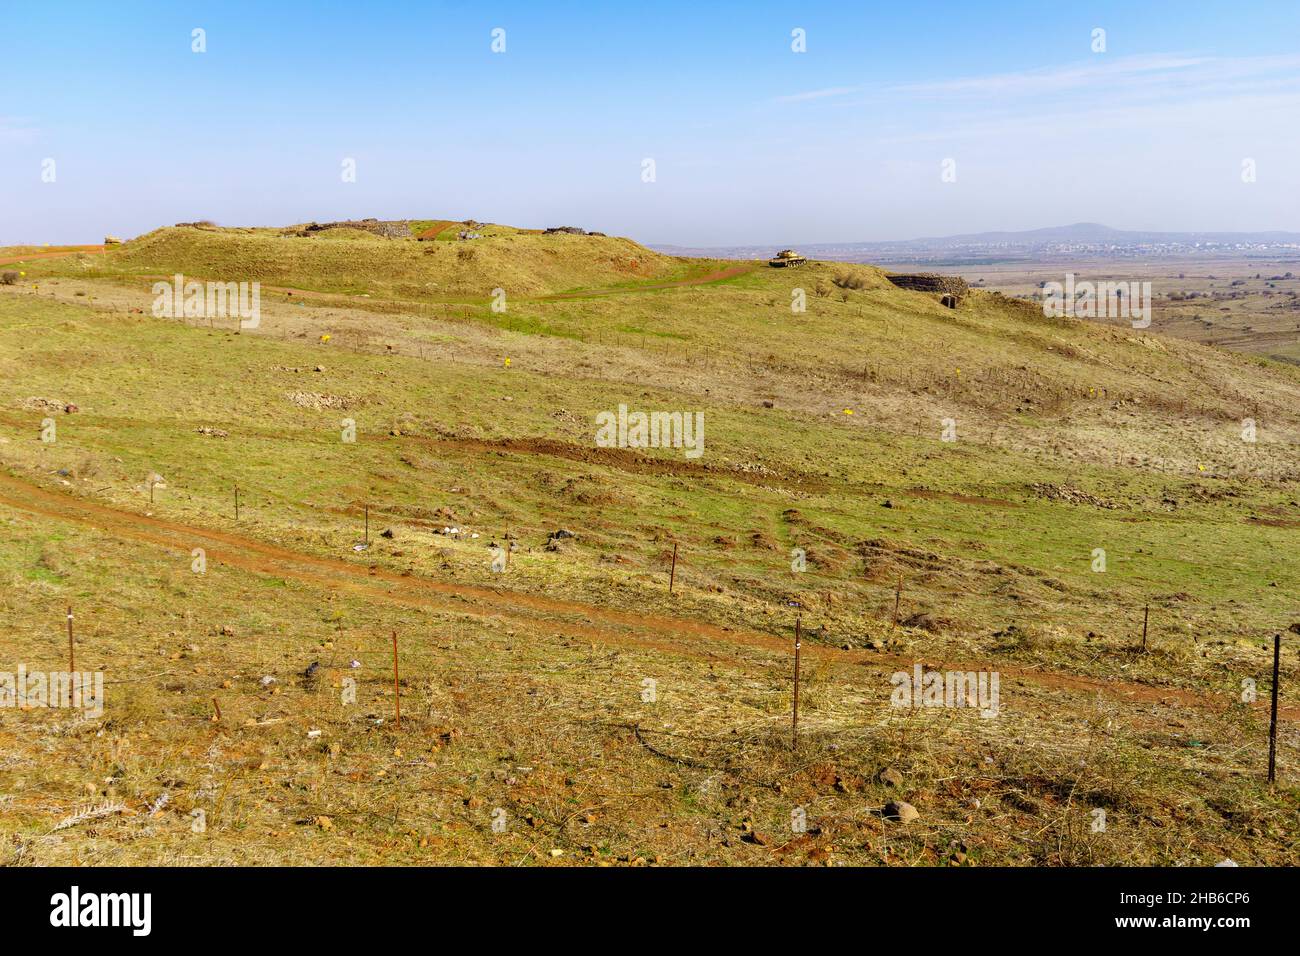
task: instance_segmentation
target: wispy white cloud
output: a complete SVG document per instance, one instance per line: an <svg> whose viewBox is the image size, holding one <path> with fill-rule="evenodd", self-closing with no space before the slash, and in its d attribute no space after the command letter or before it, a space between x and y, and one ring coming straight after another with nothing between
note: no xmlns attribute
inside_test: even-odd
<svg viewBox="0 0 1300 956"><path fill-rule="evenodd" d="M992 144L1006 143L1019 150L1025 142L1074 143L1097 143L1131 130L1146 134L1154 130L1215 128L1224 133L1244 127L1262 130L1283 129L1288 118L1300 115L1300 91L1257 95L1228 95L1185 102L1104 103L1093 108L1049 109L1026 111L984 111L956 118L952 123L900 130L874 138L876 145L889 146L928 142Z"/></svg>
<svg viewBox="0 0 1300 956"><path fill-rule="evenodd" d="M847 87L833 87L777 97L776 102L786 103L806 101L845 96L861 92L863 88L859 86L851 86Z"/></svg>
<svg viewBox="0 0 1300 956"><path fill-rule="evenodd" d="M1032 137L1087 137L1094 142L1127 130L1147 131L1183 127L1218 128L1222 133L1251 129L1285 135L1288 116L1300 115L1300 55L1217 57L1175 53L1157 53L1126 57L1097 55L1094 59L1050 68L970 76L930 82L907 82L875 86L839 86L781 98L783 102L831 98L839 109L869 108L876 119L872 141L876 146L945 141L1006 142L1014 150Z"/></svg>
<svg viewBox="0 0 1300 956"><path fill-rule="evenodd" d="M1094 139L1125 129L1171 129L1175 124L1215 128L1223 132L1245 128L1272 129L1300 109L1300 55L1226 58L1158 54L1118 59L1108 64L1070 66L1052 71L1030 71L923 84L897 85L889 96L930 102L944 119L940 129L932 125L899 130L893 142L1042 135L1075 129Z"/></svg>
<svg viewBox="0 0 1300 956"><path fill-rule="evenodd" d="M887 88L891 93L920 96L989 95L1035 95L1094 88L1099 84L1128 83L1140 82L1145 78L1185 74L1193 68L1215 62L1212 58L1167 54L1154 54L1108 59L1105 54L1096 56L1096 61L1072 64L1066 66L955 78L943 81L896 84Z"/></svg>
<svg viewBox="0 0 1300 956"><path fill-rule="evenodd" d="M835 98L851 105L912 99L972 108L966 100L996 101L1000 106L1015 100L1028 102L1036 98L1057 99L1074 94L1092 96L1115 93L1132 100L1170 96L1183 104L1199 96L1234 95L1300 87L1300 54L1229 58L1176 53L1155 53L1122 57L1099 54L1092 59L1054 67L960 77L934 81L838 86L776 97L777 103L793 103Z"/></svg>

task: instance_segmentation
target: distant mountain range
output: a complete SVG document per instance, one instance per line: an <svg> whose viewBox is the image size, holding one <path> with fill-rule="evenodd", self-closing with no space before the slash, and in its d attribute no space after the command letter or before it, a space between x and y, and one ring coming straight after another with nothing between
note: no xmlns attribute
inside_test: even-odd
<svg viewBox="0 0 1300 956"><path fill-rule="evenodd" d="M1120 230L1097 223L1077 223L1070 225L1015 232L1003 231L883 242L823 243L800 246L798 251L814 259L881 263L900 262L952 265L1032 260L1036 261L1089 257L1112 258L1218 258L1247 255L1275 255L1300 258L1300 233L1276 231L1264 232L1165 232ZM654 245L655 250L674 255L745 259L768 258L777 250L770 246L737 246L702 248Z"/></svg>

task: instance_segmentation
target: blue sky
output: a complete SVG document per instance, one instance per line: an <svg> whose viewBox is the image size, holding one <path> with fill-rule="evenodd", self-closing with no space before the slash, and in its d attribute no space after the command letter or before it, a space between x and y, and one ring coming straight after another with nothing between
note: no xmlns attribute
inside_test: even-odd
<svg viewBox="0 0 1300 956"><path fill-rule="evenodd" d="M529 226L576 224L649 242L691 245L871 240L1047 226L1085 220L1138 229L1300 229L1300 2L1134 2L652 3L283 2L164 3L0 2L0 236L0 242L98 242L106 232L127 237L175 221L209 218L227 225L267 225L355 217L473 218ZM191 30L206 30L207 52L191 52ZM506 52L492 53L492 29L505 29ZM356 182L341 181L343 159L356 159ZM794 29L806 31L806 53L791 51ZM1106 52L1092 52L1095 28L1106 30ZM1242 163L1253 159L1256 181L1242 182ZM646 158L655 161L655 182L641 181ZM40 179L51 158L56 181ZM956 181L940 176L950 158Z"/></svg>

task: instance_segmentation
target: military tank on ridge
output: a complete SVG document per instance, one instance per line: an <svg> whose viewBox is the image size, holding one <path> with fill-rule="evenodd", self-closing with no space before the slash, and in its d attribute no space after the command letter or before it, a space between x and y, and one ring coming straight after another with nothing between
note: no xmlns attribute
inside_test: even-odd
<svg viewBox="0 0 1300 956"><path fill-rule="evenodd" d="M778 252L773 258L769 260L769 265L773 267L792 267L801 265L806 263L807 259L792 249L785 249Z"/></svg>

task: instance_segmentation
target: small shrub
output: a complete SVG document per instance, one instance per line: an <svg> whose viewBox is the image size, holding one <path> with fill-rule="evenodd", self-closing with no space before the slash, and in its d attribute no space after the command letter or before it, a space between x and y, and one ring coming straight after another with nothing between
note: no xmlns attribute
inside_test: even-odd
<svg viewBox="0 0 1300 956"><path fill-rule="evenodd" d="M0 284L10 285L14 285L17 281L19 277L19 273L15 271L5 271L0 276Z"/></svg>

